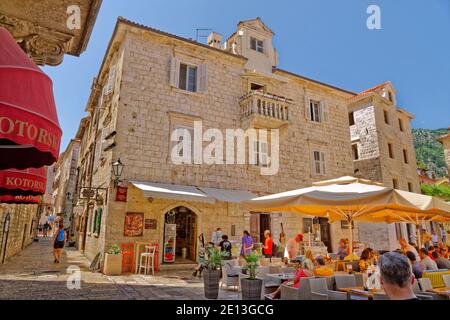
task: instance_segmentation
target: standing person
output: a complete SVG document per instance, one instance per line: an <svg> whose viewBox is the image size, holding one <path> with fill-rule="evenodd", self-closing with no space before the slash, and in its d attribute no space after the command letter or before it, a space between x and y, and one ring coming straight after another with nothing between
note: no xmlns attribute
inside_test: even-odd
<svg viewBox="0 0 450 320"><path fill-rule="evenodd" d="M432 244L434 247L438 247L439 241L438 236L434 230L433 229L431 236L431 240Z"/></svg>
<svg viewBox="0 0 450 320"><path fill-rule="evenodd" d="M48 231L50 226L47 221L46 221L43 227L43 236L46 237L48 236Z"/></svg>
<svg viewBox="0 0 450 320"><path fill-rule="evenodd" d="M430 244L431 238L430 234L425 230L427 229L422 229L423 234L422 235L423 246L424 246L427 251L428 249Z"/></svg>
<svg viewBox="0 0 450 320"><path fill-rule="evenodd" d="M232 243L228 240L228 236L226 235L222 235L222 240L219 245L221 249L221 253L222 251L224 255L223 258L225 260L231 260L232 258Z"/></svg>
<svg viewBox="0 0 450 320"><path fill-rule="evenodd" d="M252 238L247 230L244 230L243 234L242 241L241 255L244 256L250 254L254 247L254 243Z"/></svg>
<svg viewBox="0 0 450 320"><path fill-rule="evenodd" d="M271 234L269 230L265 230L264 233L265 240L264 243L264 248L263 252L265 257L267 258L271 258L273 255L273 242L271 236Z"/></svg>
<svg viewBox="0 0 450 320"><path fill-rule="evenodd" d="M391 300L418 300L413 291L412 284L413 276L410 263L404 255L393 252L389 252L382 255L379 260L380 274L380 281L384 290Z"/></svg>
<svg viewBox="0 0 450 320"><path fill-rule="evenodd" d="M419 261L421 259L418 252L417 251L413 246L406 242L407 241L403 238L402 237L399 241L399 243L401 247L403 253L406 254L406 252L410 251L414 253L416 257L416 260Z"/></svg>
<svg viewBox="0 0 450 320"><path fill-rule="evenodd" d="M66 235L66 231L64 230L64 226L62 222L60 222L58 226L58 228L55 232L53 237L54 249L54 259L55 257L54 263L60 263L62 251L64 247L67 236Z"/></svg>
<svg viewBox="0 0 450 320"><path fill-rule="evenodd" d="M195 277L198 273L200 278L202 271L205 267L206 263L206 252L204 238L203 233L201 233L198 238L199 238L198 253L198 264L195 269L195 270L192 275Z"/></svg>
<svg viewBox="0 0 450 320"><path fill-rule="evenodd" d="M287 241L285 251L285 258L287 258L291 260L295 260L300 250L300 242L303 241L303 235L301 234L297 234L296 238L291 238Z"/></svg>
<svg viewBox="0 0 450 320"><path fill-rule="evenodd" d="M221 241L222 241L222 237L223 233L222 229L219 226L212 234L211 242L216 246L219 246Z"/></svg>

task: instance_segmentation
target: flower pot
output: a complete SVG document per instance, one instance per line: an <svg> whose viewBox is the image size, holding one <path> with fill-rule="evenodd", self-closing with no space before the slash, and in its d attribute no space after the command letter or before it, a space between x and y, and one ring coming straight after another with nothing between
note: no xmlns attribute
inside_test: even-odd
<svg viewBox="0 0 450 320"><path fill-rule="evenodd" d="M110 254L106 253L105 256L103 272L106 275L120 275L122 272L122 254Z"/></svg>
<svg viewBox="0 0 450 320"><path fill-rule="evenodd" d="M262 285L263 281L260 279L253 279L243 278L245 279L241 279L241 284L242 300L261 300L261 295Z"/></svg>
<svg viewBox="0 0 450 320"><path fill-rule="evenodd" d="M220 274L220 270L209 270L207 269L203 271L205 297L209 299L217 299L218 297L219 288Z"/></svg>

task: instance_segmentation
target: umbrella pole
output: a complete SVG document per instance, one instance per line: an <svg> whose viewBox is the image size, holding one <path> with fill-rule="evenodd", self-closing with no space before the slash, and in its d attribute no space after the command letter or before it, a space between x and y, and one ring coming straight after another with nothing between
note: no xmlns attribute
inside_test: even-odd
<svg viewBox="0 0 450 320"><path fill-rule="evenodd" d="M419 224L416 225L417 239L417 244L419 251L421 248L421 241L420 226Z"/></svg>
<svg viewBox="0 0 450 320"><path fill-rule="evenodd" d="M352 219L348 219L349 229L349 253L352 257L353 249L353 232L352 223Z"/></svg>

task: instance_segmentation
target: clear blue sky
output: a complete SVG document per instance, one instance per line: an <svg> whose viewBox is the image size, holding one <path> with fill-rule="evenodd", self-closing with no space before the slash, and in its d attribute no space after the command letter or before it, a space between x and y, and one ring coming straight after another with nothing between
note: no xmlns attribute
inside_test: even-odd
<svg viewBox="0 0 450 320"><path fill-rule="evenodd" d="M97 74L118 16L123 17L155 28L195 40L196 28L211 28L226 37L234 32L238 21L259 17L275 32L274 44L279 53L280 61L279 67L308 77L353 91L358 92L390 79L398 92L398 104L416 116L413 125L417 128L441 128L450 126L450 0L298 0L294 1L272 0L180 0L176 1L164 0L104 0L86 51L78 58L66 56L61 66L43 68L53 79L59 118L63 133L62 151L74 136L84 112L93 79ZM381 6L382 30L368 30L366 26L367 8L371 3Z"/></svg>

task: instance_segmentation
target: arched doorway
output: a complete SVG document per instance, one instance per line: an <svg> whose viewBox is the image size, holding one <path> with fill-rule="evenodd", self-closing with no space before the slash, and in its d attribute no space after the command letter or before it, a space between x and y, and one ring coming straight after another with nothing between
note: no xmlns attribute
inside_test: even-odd
<svg viewBox="0 0 450 320"><path fill-rule="evenodd" d="M197 217L195 213L187 207L180 206L165 213L164 218L164 250L163 263L192 263L196 261L197 229Z"/></svg>

